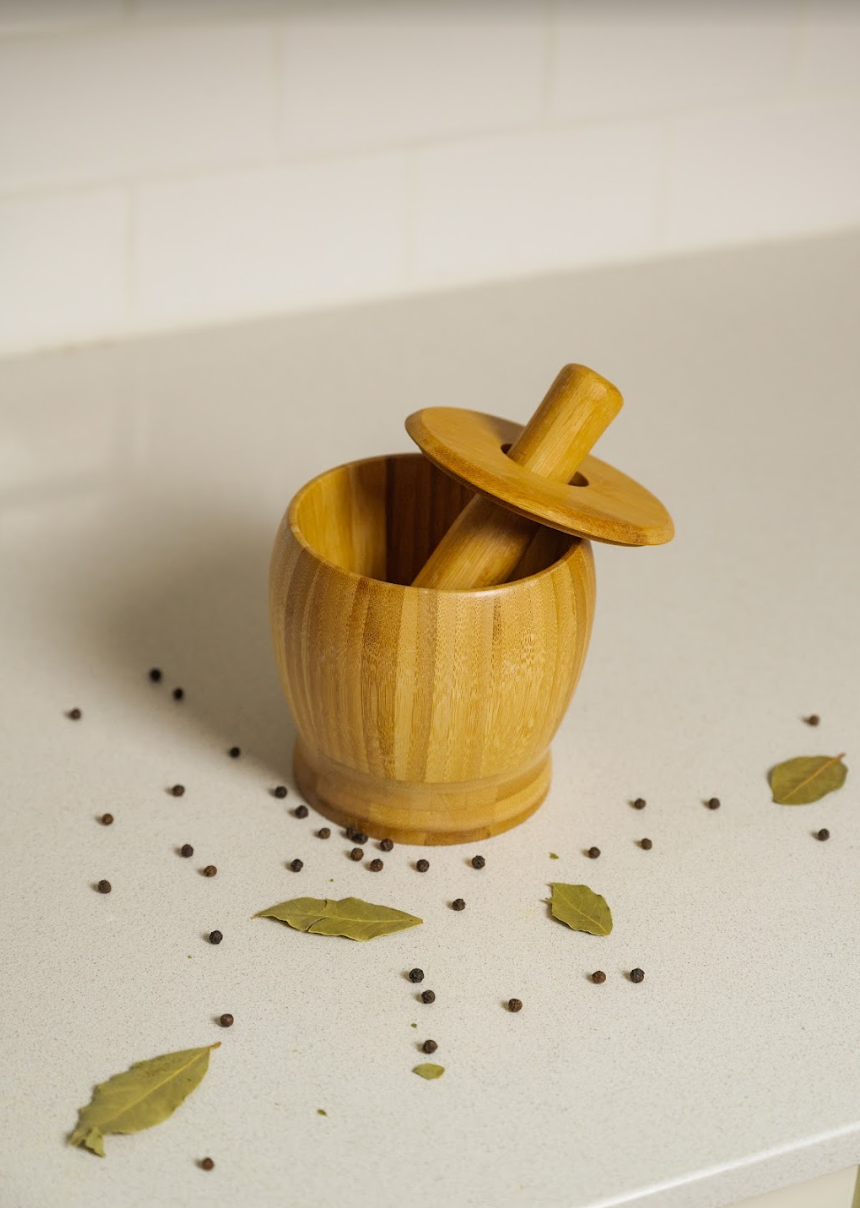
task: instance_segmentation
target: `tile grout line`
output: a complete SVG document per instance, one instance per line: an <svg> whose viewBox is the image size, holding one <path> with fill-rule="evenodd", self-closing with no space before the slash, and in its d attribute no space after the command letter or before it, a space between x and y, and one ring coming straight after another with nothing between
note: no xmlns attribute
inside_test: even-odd
<svg viewBox="0 0 860 1208"><path fill-rule="evenodd" d="M860 90L840 90L829 93L799 97L782 95L762 99L753 104L739 102L682 109L662 109L640 114L608 115L600 119L553 119L522 126L474 129L466 133L424 137L398 143L370 143L355 147L344 146L296 155L279 156L275 162L267 156L222 161L205 166L125 173L121 175L6 186L0 185L0 205L9 200L54 194L64 195L121 186L131 179L141 186L177 183L242 175L262 174L267 171L309 167L323 163L346 163L383 156L394 156L417 151L431 151L520 137L608 130L629 129L644 125L689 118L745 113L758 114L808 106L860 103Z"/></svg>
<svg viewBox="0 0 860 1208"><path fill-rule="evenodd" d="M544 30L541 93L539 111L541 120L548 123L551 119L551 106L556 67L557 21L557 0L546 0L544 12Z"/></svg>
<svg viewBox="0 0 860 1208"><path fill-rule="evenodd" d="M139 268L138 245L139 223L139 192L137 184L131 180L126 187L126 233L125 250L126 254L125 279L125 306L126 312L123 318L123 325L126 330L134 328L134 320L139 312Z"/></svg>
<svg viewBox="0 0 860 1208"><path fill-rule="evenodd" d="M675 120L670 118L663 122L660 136L658 173L653 234L654 247L658 252L666 248L669 218L669 202L671 194L670 184L676 151L676 127Z"/></svg>
<svg viewBox="0 0 860 1208"><path fill-rule="evenodd" d="M808 100L812 94L808 93L804 85L804 69L811 25L811 0L801 0L798 13L798 18L795 24L794 33L792 75L793 95L799 100Z"/></svg>
<svg viewBox="0 0 860 1208"><path fill-rule="evenodd" d="M272 78L272 120L273 154L275 162L279 166L283 163L284 147L284 113L285 91L284 64L284 41L288 36L286 27L282 25L274 25L271 30L272 44L271 66Z"/></svg>
<svg viewBox="0 0 860 1208"><path fill-rule="evenodd" d="M717 243L699 243L661 249L643 248L617 256L566 263L551 269L544 267L519 267L495 272L491 276L450 278L439 282L410 282L406 288L390 285L363 292L351 290L336 296L282 304L265 304L231 313L201 311L178 319L150 320L139 325L129 325L123 332L45 339L27 343L0 344L0 362L64 350L103 346L185 332L220 329L276 320L281 317L318 314L373 305L383 302L498 287L531 280L564 277L575 274L676 261L691 257L795 244L801 241L843 236L859 231L857 222L845 222L825 228L804 228L767 237L743 235L723 238Z"/></svg>
<svg viewBox="0 0 860 1208"><path fill-rule="evenodd" d="M271 24L271 16L267 17L262 14L251 18L240 16L201 20L187 17L172 20L164 17L149 19L137 16L137 0L123 0L121 12L116 18L89 22L10 26L4 29L0 26L0 46L17 41L45 42L55 39L70 39L108 33L126 32L132 36L140 33L219 29L232 30L236 28L264 28Z"/></svg>
<svg viewBox="0 0 860 1208"><path fill-rule="evenodd" d="M417 189L418 155L413 149L404 156L403 175L403 189L402 271L403 283L407 289L413 286L416 278L417 262Z"/></svg>

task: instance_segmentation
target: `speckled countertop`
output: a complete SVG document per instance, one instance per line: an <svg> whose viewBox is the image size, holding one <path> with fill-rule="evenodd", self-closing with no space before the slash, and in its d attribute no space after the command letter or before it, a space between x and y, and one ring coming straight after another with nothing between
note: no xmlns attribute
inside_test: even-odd
<svg viewBox="0 0 860 1208"><path fill-rule="evenodd" d="M2 907L0 1199L5 1208L163 1206L541 1208L708 1208L860 1161L860 962L860 746L857 501L860 237L851 236L568 276L8 362L0 365L0 548L2 552ZM676 542L653 550L597 547L598 609L589 661L555 747L555 777L548 803L523 827L479 846L487 867L471 869L472 848L430 849L427 874L414 872L417 849L395 848L378 876L349 861L340 831L325 843L270 788L289 779L292 726L275 677L266 617L266 566L276 524L295 488L323 468L366 455L411 447L401 422L416 407L447 401L524 419L566 360L590 363L620 386L627 405L596 451L657 492L677 520ZM205 1082L165 1125L133 1137L109 1137L104 1161L65 1142L95 1083L150 1055L221 1040ZM253 912L296 894L369 897L423 916L425 926L364 945L295 933ZM765 774L774 761L817 752L849 752L847 787L817 804L795 810L772 805ZM546 916L550 880L586 881L610 900L616 925L608 939L571 932ZM436 1038L445 1078L429 1084L411 1074L423 1039ZM438 997L426 1007L403 974L417 964ZM636 964L647 972L640 986L624 976ZM516 1016L502 1006L514 994L525 1004Z"/></svg>

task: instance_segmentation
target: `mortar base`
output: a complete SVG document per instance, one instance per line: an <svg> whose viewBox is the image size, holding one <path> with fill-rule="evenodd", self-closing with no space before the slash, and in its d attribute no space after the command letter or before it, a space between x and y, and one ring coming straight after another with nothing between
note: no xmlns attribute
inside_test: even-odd
<svg viewBox="0 0 860 1208"><path fill-rule="evenodd" d="M296 784L306 801L327 818L338 824L360 829L375 838L389 838L402 844L439 845L473 842L485 839L518 825L538 809L548 793L551 776L551 758L549 752L527 771L503 778L447 785L381 780L315 755L297 738L292 761Z"/></svg>

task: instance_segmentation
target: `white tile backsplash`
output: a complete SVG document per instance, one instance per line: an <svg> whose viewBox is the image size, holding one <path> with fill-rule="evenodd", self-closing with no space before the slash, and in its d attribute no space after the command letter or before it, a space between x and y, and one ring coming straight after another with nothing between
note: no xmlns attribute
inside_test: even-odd
<svg viewBox="0 0 860 1208"><path fill-rule="evenodd" d="M779 237L860 223L860 99L794 103L753 112L739 111L691 115L677 120L669 171L666 246L675 249Z"/></svg>
<svg viewBox="0 0 860 1208"><path fill-rule="evenodd" d="M418 151L415 178L414 274L417 285L434 285L636 256L653 246L657 214L661 135L657 124L643 123L596 130L552 131L511 136Z"/></svg>
<svg viewBox="0 0 860 1208"><path fill-rule="evenodd" d="M128 0L130 20L139 23L207 23L227 21L254 21L262 19L273 21L279 20L295 8L299 0ZM316 0L301 0L313 4Z"/></svg>
<svg viewBox="0 0 860 1208"><path fill-rule="evenodd" d="M125 0L0 0L0 36L12 33L56 31L62 29L72 29L116 23L122 20L126 12Z"/></svg>
<svg viewBox="0 0 860 1208"><path fill-rule="evenodd" d="M137 235L135 275L138 290L135 315L146 324L164 325L197 317L205 319L355 299L392 290L401 277L404 248L404 161L401 155L378 155L333 162L311 163L264 172L142 186L136 209Z"/></svg>
<svg viewBox="0 0 860 1208"><path fill-rule="evenodd" d="M802 233L860 222L860 0L326 0L0 0L0 352L355 299Z"/></svg>
<svg viewBox="0 0 860 1208"><path fill-rule="evenodd" d="M0 190L95 180L156 171L185 170L241 161L255 161L274 152L272 33L267 27L205 27L97 31L66 37L40 37L0 40Z"/></svg>
<svg viewBox="0 0 860 1208"><path fill-rule="evenodd" d="M724 3L674 0L633 3L628 0L557 0L550 89L552 115L561 119L582 119L672 110L786 94L794 83L797 57L799 6L789 0L748 0Z"/></svg>
<svg viewBox="0 0 860 1208"><path fill-rule="evenodd" d="M802 81L807 90L814 93L857 92L860 79L860 5L854 0L808 0L808 17L804 33L802 56Z"/></svg>
<svg viewBox="0 0 860 1208"><path fill-rule="evenodd" d="M283 33L283 143L287 153L361 148L534 124L541 108L546 40L546 5L540 0L528 4L507 0L493 4L392 2L325 7L287 21Z"/></svg>
<svg viewBox="0 0 860 1208"><path fill-rule="evenodd" d="M0 203L0 348L10 350L96 338L123 330L126 318L128 211L126 194L118 189L62 196L7 198Z"/></svg>

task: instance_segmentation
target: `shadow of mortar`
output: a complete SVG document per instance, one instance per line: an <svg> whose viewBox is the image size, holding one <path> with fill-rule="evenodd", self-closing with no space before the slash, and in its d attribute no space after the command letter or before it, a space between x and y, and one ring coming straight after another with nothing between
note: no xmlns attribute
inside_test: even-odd
<svg viewBox="0 0 860 1208"><path fill-rule="evenodd" d="M267 579L274 529L268 525L184 511L178 516L161 514L135 533L138 557L133 571L118 581L109 580L104 592L93 601L92 617L97 629L91 640L101 671L128 698L130 685L141 684L142 692L133 696L150 715L155 693L162 713L168 705L185 724L188 741L201 740L210 746L212 735L225 752L234 744L242 747L242 762L254 762L272 781L293 784L291 762L296 729L278 679L268 618ZM148 683L148 668L159 667L164 675L160 684ZM169 696L175 687L183 687L184 700L175 703Z"/></svg>

